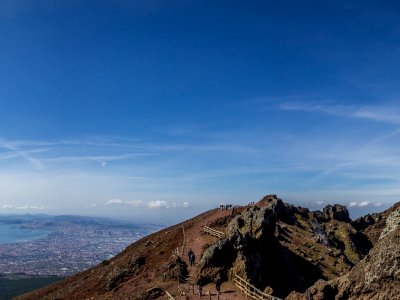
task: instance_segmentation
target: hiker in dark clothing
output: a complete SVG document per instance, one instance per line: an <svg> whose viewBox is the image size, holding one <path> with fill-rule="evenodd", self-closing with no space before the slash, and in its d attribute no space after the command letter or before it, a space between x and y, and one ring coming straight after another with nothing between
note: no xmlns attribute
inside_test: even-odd
<svg viewBox="0 0 400 300"><path fill-rule="evenodd" d="M221 281L221 279L219 275L218 275L215 282L216 289L218 293L220 293Z"/></svg>
<svg viewBox="0 0 400 300"><path fill-rule="evenodd" d="M188 253L188 257L189 263L190 265L192 255L194 255L194 253L190 247L190 249Z"/></svg>
<svg viewBox="0 0 400 300"><path fill-rule="evenodd" d="M191 256L191 259L189 260L190 266L194 266L195 264L195 256L194 252Z"/></svg>

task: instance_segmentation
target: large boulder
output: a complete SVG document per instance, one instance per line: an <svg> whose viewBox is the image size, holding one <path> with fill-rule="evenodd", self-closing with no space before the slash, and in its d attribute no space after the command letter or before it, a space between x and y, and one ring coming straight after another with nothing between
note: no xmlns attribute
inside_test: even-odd
<svg viewBox="0 0 400 300"><path fill-rule="evenodd" d="M220 240L208 248L203 254L199 264L198 271L199 269L198 278L202 278L205 283L210 282L214 282L218 275L220 276L222 280L227 280L232 272L232 269L235 269L235 273L239 273L244 276L243 269L245 268L238 268L238 264L244 260L243 252L247 246L248 240L240 232L236 231L231 234L226 238Z"/></svg>
<svg viewBox="0 0 400 300"><path fill-rule="evenodd" d="M335 220L345 222L349 222L351 221L347 207L342 205L336 204L334 205L328 205L324 208L323 209L323 217L325 221Z"/></svg>
<svg viewBox="0 0 400 300"><path fill-rule="evenodd" d="M241 234L245 235L247 234L256 239L265 238L272 235L274 233L276 224L276 214L274 210L269 207L258 208L257 205L253 207L248 207L246 211L239 215L234 218L228 225L228 234L232 234L236 232L240 232Z"/></svg>

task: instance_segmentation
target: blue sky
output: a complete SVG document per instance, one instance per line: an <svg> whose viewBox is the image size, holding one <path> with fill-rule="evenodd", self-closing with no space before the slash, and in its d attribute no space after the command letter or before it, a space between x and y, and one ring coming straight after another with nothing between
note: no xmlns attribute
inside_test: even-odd
<svg viewBox="0 0 400 300"><path fill-rule="evenodd" d="M224 202L243 203L257 200L265 194L274 193L288 201L317 208L327 203L344 203L361 212L380 210L400 199L400 103L398 99L400 71L400 6L393 1L168 1L114 1L0 0L0 213L30 212L69 213L158 217L191 214Z"/></svg>

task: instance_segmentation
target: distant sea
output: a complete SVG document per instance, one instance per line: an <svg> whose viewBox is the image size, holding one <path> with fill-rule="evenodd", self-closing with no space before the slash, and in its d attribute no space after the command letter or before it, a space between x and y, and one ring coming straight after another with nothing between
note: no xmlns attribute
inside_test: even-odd
<svg viewBox="0 0 400 300"><path fill-rule="evenodd" d="M25 242L38 239L43 238L48 236L49 232L41 230L35 230L20 228L18 226L6 224L0 224L0 244L7 244L14 243Z"/></svg>

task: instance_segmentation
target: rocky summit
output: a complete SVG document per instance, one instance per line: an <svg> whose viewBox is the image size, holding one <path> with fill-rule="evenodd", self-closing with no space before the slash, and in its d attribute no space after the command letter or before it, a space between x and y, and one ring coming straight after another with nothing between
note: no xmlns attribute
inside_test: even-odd
<svg viewBox="0 0 400 300"><path fill-rule="evenodd" d="M283 299L330 299L334 300L355 299L400 299L400 202L383 213L368 215L352 221L346 207L338 204L326 206L322 211L313 211L286 203L274 195L268 195L259 201L245 206L224 206L204 213L196 217L143 238L130 246L117 256L95 267L67 278L50 286L19 297L19 299L155 299L165 297L167 292L175 299L199 299L198 289L201 285L204 294L217 295L216 282L221 282L220 299L245 299L238 284L238 278L262 292ZM196 258L194 263L190 264L187 253L191 250Z"/></svg>

